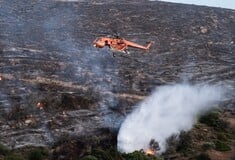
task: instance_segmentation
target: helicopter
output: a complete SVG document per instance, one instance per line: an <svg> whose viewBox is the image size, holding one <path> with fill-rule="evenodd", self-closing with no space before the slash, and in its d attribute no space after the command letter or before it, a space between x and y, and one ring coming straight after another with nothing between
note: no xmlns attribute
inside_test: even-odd
<svg viewBox="0 0 235 160"><path fill-rule="evenodd" d="M153 42L152 41L147 44L146 46L140 45L134 42L132 42L123 38L122 38L118 35L112 37L108 36L100 37L96 38L93 42L93 46L97 48L102 48L106 46L107 46L112 50L122 52L129 54L128 49L127 51L128 47L136 48L141 49L148 51ZM115 58L114 54L113 52L113 55Z"/></svg>

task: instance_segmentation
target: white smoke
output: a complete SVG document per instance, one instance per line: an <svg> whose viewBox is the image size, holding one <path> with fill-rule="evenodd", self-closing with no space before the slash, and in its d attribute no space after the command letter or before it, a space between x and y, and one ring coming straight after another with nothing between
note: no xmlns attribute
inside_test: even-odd
<svg viewBox="0 0 235 160"><path fill-rule="evenodd" d="M119 151L124 152L132 152L136 150L144 149L145 150L149 148L149 143L151 139L155 139L158 142L161 149L159 152L160 153L165 151L167 146L166 142L167 138L168 138L174 134L178 134L182 131L187 131L191 129L193 125L196 121L199 114L210 109L215 106L215 103L221 101L225 93L224 89L221 87L213 85L198 85L178 84L175 85L163 86L156 89L154 93L140 104L137 107L125 120L122 125L119 131L118 138L118 147Z"/></svg>

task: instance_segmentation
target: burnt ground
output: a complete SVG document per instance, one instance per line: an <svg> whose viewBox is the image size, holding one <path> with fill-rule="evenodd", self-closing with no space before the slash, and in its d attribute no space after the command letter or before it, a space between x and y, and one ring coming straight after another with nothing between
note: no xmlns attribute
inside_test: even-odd
<svg viewBox="0 0 235 160"><path fill-rule="evenodd" d="M0 0L0 115L1 143L13 148L28 146L49 146L62 137L80 137L103 133L102 131L106 129L116 132L122 121L135 105L151 93L157 86L184 82L197 83L224 84L231 91L230 96L221 107L234 113L235 61L235 10L176 4L163 2L140 1L136 2L114 1L105 2L101 1L79 1L75 2L61 1L15 1ZM98 50L91 45L96 37L112 34L118 32L127 39L142 44L151 41L155 42L148 53L135 49L130 49L130 55L116 53L116 58L112 57L112 52L107 48Z"/></svg>

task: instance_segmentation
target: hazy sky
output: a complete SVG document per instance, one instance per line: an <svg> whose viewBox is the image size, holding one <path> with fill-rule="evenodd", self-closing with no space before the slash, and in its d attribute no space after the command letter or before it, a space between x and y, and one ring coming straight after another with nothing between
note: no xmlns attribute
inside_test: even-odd
<svg viewBox="0 0 235 160"><path fill-rule="evenodd" d="M164 1L179 3L194 4L209 6L218 7L233 9L235 9L235 0L161 0Z"/></svg>

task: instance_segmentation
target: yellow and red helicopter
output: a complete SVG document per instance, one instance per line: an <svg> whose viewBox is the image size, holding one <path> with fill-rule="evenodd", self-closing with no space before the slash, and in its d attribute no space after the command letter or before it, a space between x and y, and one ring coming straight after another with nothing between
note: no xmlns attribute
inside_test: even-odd
<svg viewBox="0 0 235 160"><path fill-rule="evenodd" d="M107 37L100 37L96 38L93 42L93 46L97 48L102 48L106 46L107 46L112 49L112 50L117 51L123 52L129 54L128 49L127 51L128 47L136 48L141 49L148 51L153 42L149 42L146 46L140 45L134 42L129 41L123 38L118 37L120 36L111 37L105 36Z"/></svg>

